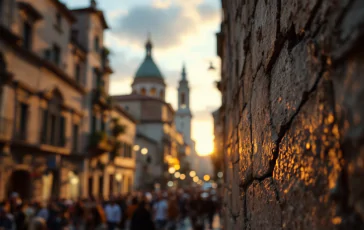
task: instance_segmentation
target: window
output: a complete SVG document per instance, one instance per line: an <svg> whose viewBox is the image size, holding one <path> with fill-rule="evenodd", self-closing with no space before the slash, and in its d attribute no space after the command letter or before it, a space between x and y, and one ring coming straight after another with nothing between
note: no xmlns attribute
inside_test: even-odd
<svg viewBox="0 0 364 230"><path fill-rule="evenodd" d="M24 22L23 27L23 47L29 50L31 49L32 41L32 27L28 22Z"/></svg>
<svg viewBox="0 0 364 230"><path fill-rule="evenodd" d="M112 175L109 175L109 195L114 195L114 190L113 192L114 188L114 179L115 175L114 174L110 174Z"/></svg>
<svg viewBox="0 0 364 230"><path fill-rule="evenodd" d="M18 122L18 138L21 140L25 140L26 138L27 127L28 117L28 105L25 103L20 103L19 105Z"/></svg>
<svg viewBox="0 0 364 230"><path fill-rule="evenodd" d="M100 44L99 38L97 35L94 39L94 50L97 52L99 52L99 42Z"/></svg>
<svg viewBox="0 0 364 230"><path fill-rule="evenodd" d="M156 94L156 88L152 88L150 91L150 95L153 96L157 95Z"/></svg>
<svg viewBox="0 0 364 230"><path fill-rule="evenodd" d="M78 81L76 82L80 84L81 82L81 69L80 64L76 64L75 67L75 80Z"/></svg>
<svg viewBox="0 0 364 230"><path fill-rule="evenodd" d="M181 104L184 105L186 104L185 99L185 93L182 92L181 95Z"/></svg>
<svg viewBox="0 0 364 230"><path fill-rule="evenodd" d="M100 89L103 85L104 84L102 80L102 76L96 68L94 70L94 80L95 88Z"/></svg>
<svg viewBox="0 0 364 230"><path fill-rule="evenodd" d="M96 116L94 115L92 115L91 122L91 133L95 133L96 132L97 120Z"/></svg>
<svg viewBox="0 0 364 230"><path fill-rule="evenodd" d="M65 146L66 142L66 138L65 134L66 128L66 118L63 116L60 117L59 138L58 142L54 143L54 145L59 146Z"/></svg>
<svg viewBox="0 0 364 230"><path fill-rule="evenodd" d="M3 12L3 8L4 0L0 0L0 21L2 18Z"/></svg>
<svg viewBox="0 0 364 230"><path fill-rule="evenodd" d="M44 109L42 113L42 129L41 127L42 132L41 143L56 146L64 147L66 143L66 126L67 122L66 117L61 115L62 109L63 99L58 91L53 91L53 98L49 101L48 105L48 109Z"/></svg>
<svg viewBox="0 0 364 230"><path fill-rule="evenodd" d="M72 129L73 145L73 151L76 152L78 151L78 140L79 130L79 126L78 124L74 124Z"/></svg>
<svg viewBox="0 0 364 230"><path fill-rule="evenodd" d="M103 190L104 182L104 178L101 174L101 176L99 176L99 192L98 190L99 194L99 197L103 197Z"/></svg>
<svg viewBox="0 0 364 230"><path fill-rule="evenodd" d="M58 65L60 64L60 59L61 51L59 46L57 45L53 45L53 62Z"/></svg>
<svg viewBox="0 0 364 230"><path fill-rule="evenodd" d="M88 178L88 196L91 197L93 196L93 177L92 176Z"/></svg>
<svg viewBox="0 0 364 230"><path fill-rule="evenodd" d="M57 13L56 16L56 26L60 28L59 29L61 28L62 18L60 13Z"/></svg>
<svg viewBox="0 0 364 230"><path fill-rule="evenodd" d="M51 50L50 49L46 49L44 53L44 58L49 61L51 60Z"/></svg>
<svg viewBox="0 0 364 230"><path fill-rule="evenodd" d="M143 88L141 90L141 95L146 95L146 90L147 89Z"/></svg>
<svg viewBox="0 0 364 230"><path fill-rule="evenodd" d="M164 91L162 89L160 92L160 98L163 99L164 99Z"/></svg>
<svg viewBox="0 0 364 230"><path fill-rule="evenodd" d="M102 117L101 122L101 131L106 131L106 125L104 120Z"/></svg>

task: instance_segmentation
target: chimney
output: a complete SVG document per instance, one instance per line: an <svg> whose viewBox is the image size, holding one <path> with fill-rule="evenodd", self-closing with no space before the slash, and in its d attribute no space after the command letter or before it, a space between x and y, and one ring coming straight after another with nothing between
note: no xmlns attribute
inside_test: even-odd
<svg viewBox="0 0 364 230"><path fill-rule="evenodd" d="M96 9L97 7L97 5L96 0L91 0L90 3L90 7Z"/></svg>

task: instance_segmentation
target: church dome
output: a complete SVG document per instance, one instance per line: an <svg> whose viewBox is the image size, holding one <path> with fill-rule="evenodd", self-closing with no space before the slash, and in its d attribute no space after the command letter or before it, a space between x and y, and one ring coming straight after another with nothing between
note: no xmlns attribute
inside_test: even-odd
<svg viewBox="0 0 364 230"><path fill-rule="evenodd" d="M152 49L153 47L151 42L149 38L146 44L146 56L143 62L138 69L135 75L135 78L163 78L163 77L158 67L155 63L152 57Z"/></svg>

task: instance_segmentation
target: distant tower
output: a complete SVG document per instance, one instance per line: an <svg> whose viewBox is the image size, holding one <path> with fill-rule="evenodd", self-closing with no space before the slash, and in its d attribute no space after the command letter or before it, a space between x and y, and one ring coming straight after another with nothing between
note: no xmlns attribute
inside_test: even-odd
<svg viewBox="0 0 364 230"><path fill-rule="evenodd" d="M160 99L165 100L165 91L166 85L163 76L158 67L154 61L152 55L153 44L152 43L149 34L146 44L145 43L146 54L145 58L135 74L134 80L132 84L132 89L134 94L138 94L151 97L155 97Z"/></svg>
<svg viewBox="0 0 364 230"><path fill-rule="evenodd" d="M190 145L191 141L191 125L192 115L190 109L190 92L188 83L186 69L184 64L183 66L181 76L181 80L179 81L178 94L178 109L175 116L175 121L176 127L179 132L183 133L185 139Z"/></svg>

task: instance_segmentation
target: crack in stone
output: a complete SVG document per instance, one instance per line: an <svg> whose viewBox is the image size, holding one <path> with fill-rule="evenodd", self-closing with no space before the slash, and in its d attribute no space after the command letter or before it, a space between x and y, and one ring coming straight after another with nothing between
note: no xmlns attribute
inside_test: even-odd
<svg viewBox="0 0 364 230"><path fill-rule="evenodd" d="M305 31L309 29L310 28L312 24L314 19L323 3L323 0L318 0L318 1L314 7L308 20L304 28L305 30Z"/></svg>

